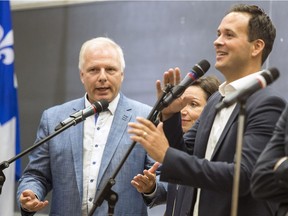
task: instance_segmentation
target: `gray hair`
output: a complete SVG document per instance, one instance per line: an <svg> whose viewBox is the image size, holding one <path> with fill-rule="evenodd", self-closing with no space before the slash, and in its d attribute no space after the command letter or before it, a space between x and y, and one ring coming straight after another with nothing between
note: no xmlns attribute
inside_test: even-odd
<svg viewBox="0 0 288 216"><path fill-rule="evenodd" d="M89 47L96 44L104 45L108 45L114 47L117 52L119 57L121 69L123 73L125 68L125 64L124 55L122 49L118 44L111 39L104 37L97 37L84 42L80 50L79 57L79 64L78 66L80 71L83 67L84 61L84 55L88 47Z"/></svg>

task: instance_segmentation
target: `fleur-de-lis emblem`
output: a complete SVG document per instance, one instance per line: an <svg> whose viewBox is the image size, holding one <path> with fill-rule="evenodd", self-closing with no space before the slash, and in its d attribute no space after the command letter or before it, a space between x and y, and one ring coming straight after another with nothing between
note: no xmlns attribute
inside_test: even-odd
<svg viewBox="0 0 288 216"><path fill-rule="evenodd" d="M13 30L10 30L5 36L4 34L4 30L2 26L0 24L0 61L4 64L8 65L13 63L14 61L14 50L12 49L13 41Z"/></svg>

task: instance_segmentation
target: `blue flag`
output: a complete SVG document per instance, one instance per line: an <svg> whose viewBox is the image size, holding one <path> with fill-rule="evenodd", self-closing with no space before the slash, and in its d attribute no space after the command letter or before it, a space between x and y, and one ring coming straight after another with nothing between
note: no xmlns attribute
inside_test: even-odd
<svg viewBox="0 0 288 216"><path fill-rule="evenodd" d="M10 1L0 1L0 162L10 159L20 152L19 116L18 111L17 86L18 87L16 76L14 70L14 41L11 20ZM14 204L15 196L14 192L15 182L15 175L16 173L18 178L21 174L20 160L16 160L16 164L11 164L4 172L6 179L2 189L2 193L0 196L0 215L14 215ZM16 172L14 171L16 166Z"/></svg>

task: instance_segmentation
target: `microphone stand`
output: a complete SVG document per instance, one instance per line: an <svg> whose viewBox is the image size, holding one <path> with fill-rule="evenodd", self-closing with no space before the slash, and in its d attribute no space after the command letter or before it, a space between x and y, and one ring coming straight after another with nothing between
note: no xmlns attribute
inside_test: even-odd
<svg viewBox="0 0 288 216"><path fill-rule="evenodd" d="M244 99L239 101L240 107L240 109L238 119L237 137L236 148L236 160L235 164L234 173L232 199L231 212L231 216L237 216L238 205L239 189L240 178L241 162L241 157L243 141L244 131L245 120L246 108L246 99Z"/></svg>
<svg viewBox="0 0 288 216"><path fill-rule="evenodd" d="M102 204L105 199L108 203L108 216L113 216L115 206L118 200L118 194L110 188L116 184L115 178L130 154L137 142L134 141L130 146L122 159L109 179L107 180L102 189L99 193L97 197L95 193L95 199L94 199L92 208L89 212L88 216L92 216L97 208L98 207ZM158 114L161 110L160 111L160 107L162 107L162 103L165 96L170 92L173 87L169 84L168 84L162 94L150 112L147 118L147 119L152 121L155 125L157 118Z"/></svg>
<svg viewBox="0 0 288 216"><path fill-rule="evenodd" d="M82 116L78 116L76 117L68 123L64 125L53 133L36 143L32 146L15 156L8 160L0 163L0 196L1 194L3 185L6 179L5 174L4 176L3 170L9 167L10 164L20 158L33 150L52 138L60 133L73 125L75 125L86 119L86 117ZM72 114L71 117L74 117Z"/></svg>

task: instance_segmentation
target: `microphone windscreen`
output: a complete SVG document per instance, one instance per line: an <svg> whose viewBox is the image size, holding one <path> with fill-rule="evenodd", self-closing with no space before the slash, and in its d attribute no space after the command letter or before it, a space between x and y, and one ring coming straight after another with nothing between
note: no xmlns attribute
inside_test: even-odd
<svg viewBox="0 0 288 216"><path fill-rule="evenodd" d="M200 77L204 75L209 69L210 67L210 63L208 61L204 59L205 60L202 60L197 64L193 67L193 69L198 75L198 77Z"/></svg>
<svg viewBox="0 0 288 216"><path fill-rule="evenodd" d="M109 105L108 101L103 99L102 99L98 101L97 101L94 103L96 110L97 113L101 112L107 109Z"/></svg>
<svg viewBox="0 0 288 216"><path fill-rule="evenodd" d="M279 76L279 72L277 68L274 67L267 70L263 70L265 71L260 74L264 77L264 78L266 81L267 85L268 85L278 78Z"/></svg>

